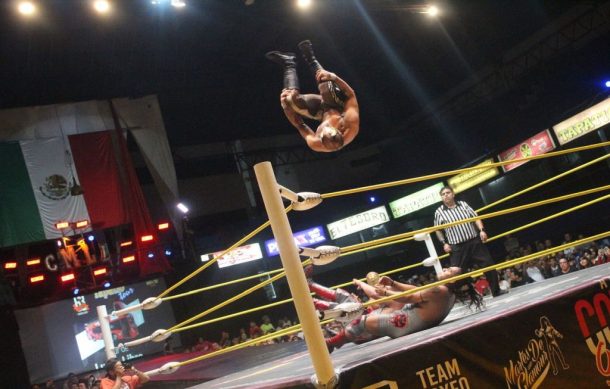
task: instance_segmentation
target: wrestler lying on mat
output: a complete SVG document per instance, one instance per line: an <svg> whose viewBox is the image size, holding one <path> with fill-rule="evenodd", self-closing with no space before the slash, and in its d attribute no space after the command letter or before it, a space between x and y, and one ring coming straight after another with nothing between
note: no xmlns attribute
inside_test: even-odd
<svg viewBox="0 0 610 389"><path fill-rule="evenodd" d="M348 342L361 342L384 336L395 338L430 328L438 325L445 319L451 310L456 300L463 302L469 301L469 306L480 310L483 306L483 298L474 288L470 280L461 280L454 283L430 288L411 295L405 296L371 307L359 318L354 320L334 336L326 338L326 343L330 350L337 348ZM401 293L417 287L416 286L395 281L387 276L379 277L378 282L373 286L361 281L354 279L354 284L364 291L369 298L376 299ZM334 290L308 280L310 290L326 300L313 299L317 310L325 310L334 308L337 304L347 302L358 302L358 297L341 289ZM447 279L453 274L445 268L439 279Z"/></svg>
<svg viewBox="0 0 610 389"><path fill-rule="evenodd" d="M314 74L318 85L319 94L300 94L299 82L297 74L295 54L273 51L266 54L267 58L283 67L284 87L280 95L281 105L288 120L298 131L312 150L320 152L331 152L336 151L353 141L358 133L360 120L358 103L353 89L343 80L335 74L324 70L315 57L310 40L299 43L299 48L310 68ZM315 132L304 122L304 118L316 120L321 122Z"/></svg>

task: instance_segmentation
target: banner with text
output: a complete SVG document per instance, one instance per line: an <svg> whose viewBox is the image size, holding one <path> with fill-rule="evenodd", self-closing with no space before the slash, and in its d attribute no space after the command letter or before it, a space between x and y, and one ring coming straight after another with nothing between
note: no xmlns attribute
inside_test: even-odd
<svg viewBox="0 0 610 389"><path fill-rule="evenodd" d="M498 161L506 161L544 154L555 149L556 147L548 130L544 130L517 145L512 147L498 155ZM528 161L524 161L502 166L505 173L520 166Z"/></svg>
<svg viewBox="0 0 610 389"><path fill-rule="evenodd" d="M600 128L609 123L610 123L610 98L607 99L572 117L553 126L553 129L561 146L563 145Z"/></svg>
<svg viewBox="0 0 610 389"><path fill-rule="evenodd" d="M251 261L260 259L263 257L260 245L257 243L256 243L238 247L218 259L217 263L220 268L231 266ZM222 254L225 251L220 251L208 254L204 254L200 256L202 262L206 262Z"/></svg>
<svg viewBox="0 0 610 389"><path fill-rule="evenodd" d="M456 175L448 180L448 184L452 187L454 193L459 193L464 191L481 183L499 175L501 171L496 167L486 167L494 162L493 158L489 158L475 166L481 166L481 168Z"/></svg>
<svg viewBox="0 0 610 389"><path fill-rule="evenodd" d="M293 233L293 235L295 242L298 247L309 247L326 241L327 239L325 235L323 226L317 226L306 230ZM265 247L268 257L279 255L279 251L277 243L275 239L265 241Z"/></svg>
<svg viewBox="0 0 610 389"><path fill-rule="evenodd" d="M389 204L393 217L396 218L409 214L422 209L428 206L441 202L440 191L444 185L440 182L436 184L389 203Z"/></svg>
<svg viewBox="0 0 610 389"><path fill-rule="evenodd" d="M346 236L389 221L389 216L385 206L381 206L349 217L329 224L327 226L331 239L335 239Z"/></svg>

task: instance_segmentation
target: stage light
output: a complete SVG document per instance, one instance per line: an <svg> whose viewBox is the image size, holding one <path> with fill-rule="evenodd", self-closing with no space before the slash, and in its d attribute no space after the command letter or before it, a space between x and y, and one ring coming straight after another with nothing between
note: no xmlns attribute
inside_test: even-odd
<svg viewBox="0 0 610 389"><path fill-rule="evenodd" d="M186 4L184 0L171 0L171 5L176 8L182 8L186 6Z"/></svg>
<svg viewBox="0 0 610 389"><path fill-rule="evenodd" d="M99 276L106 275L107 273L107 269L104 267L96 269L93 272L94 276Z"/></svg>
<svg viewBox="0 0 610 389"><path fill-rule="evenodd" d="M125 247L130 246L134 243L131 241L120 242L120 247Z"/></svg>
<svg viewBox="0 0 610 389"><path fill-rule="evenodd" d="M58 247L62 247L62 242L61 240L57 240L56 243Z"/></svg>
<svg viewBox="0 0 610 389"><path fill-rule="evenodd" d="M148 242L153 240L153 235L145 235L141 237L141 242Z"/></svg>
<svg viewBox="0 0 610 389"><path fill-rule="evenodd" d="M88 227L89 223L89 221L87 220L83 220L81 221L77 221L75 224L75 229L85 228Z"/></svg>
<svg viewBox="0 0 610 389"><path fill-rule="evenodd" d="M93 4L94 9L99 13L107 13L110 9L110 3L106 0L95 0Z"/></svg>
<svg viewBox="0 0 610 389"><path fill-rule="evenodd" d="M78 295L80 291L80 289L78 288L74 288L72 291L73 295Z"/></svg>
<svg viewBox="0 0 610 389"><path fill-rule="evenodd" d="M134 262L135 260L135 256L132 255L132 256L123 257L122 260L123 263L126 264L124 263Z"/></svg>
<svg viewBox="0 0 610 389"><path fill-rule="evenodd" d="M433 17L437 16L439 12L439 8L433 5L431 6L429 6L425 12L428 16Z"/></svg>
<svg viewBox="0 0 610 389"><path fill-rule="evenodd" d="M18 11L23 15L29 16L33 15L36 11L36 7L33 2L29 1L21 1L18 5Z"/></svg>
<svg viewBox="0 0 610 389"><path fill-rule="evenodd" d="M374 196L370 196L369 199L369 200L371 203L375 203L376 202L376 198Z"/></svg>
<svg viewBox="0 0 610 389"><path fill-rule="evenodd" d="M4 265L4 269L6 270L10 270L18 268L17 267L17 262L6 262Z"/></svg>
<svg viewBox="0 0 610 389"><path fill-rule="evenodd" d="M64 221L55 223L55 225L56 229L60 230L62 229L66 229L70 227L70 224L67 222L62 222Z"/></svg>
<svg viewBox="0 0 610 389"><path fill-rule="evenodd" d="M169 225L170 226L168 222L164 222L166 223L162 223L158 224L158 230L165 230L169 229Z"/></svg>
<svg viewBox="0 0 610 389"><path fill-rule="evenodd" d="M41 282L45 280L45 276L43 275L37 275L35 276L31 276L29 279L30 283L33 284Z"/></svg>
<svg viewBox="0 0 610 389"><path fill-rule="evenodd" d="M26 263L27 266L34 266L42 264L40 258L32 258L27 260Z"/></svg>
<svg viewBox="0 0 610 389"><path fill-rule="evenodd" d="M149 258L150 259L154 258L154 253L150 252L147 254L148 259Z"/></svg>
<svg viewBox="0 0 610 389"><path fill-rule="evenodd" d="M68 273L60 276L60 278L63 283L75 280L75 276L74 273Z"/></svg>
<svg viewBox="0 0 610 389"><path fill-rule="evenodd" d="M166 256L170 256L172 255L172 251L170 249L166 249L164 253L165 253Z"/></svg>
<svg viewBox="0 0 610 389"><path fill-rule="evenodd" d="M608 88L610 88L610 80L609 80L605 82L605 86Z"/></svg>
<svg viewBox="0 0 610 389"><path fill-rule="evenodd" d="M189 208L182 203L178 203L176 206L183 214L187 214L189 212Z"/></svg>
<svg viewBox="0 0 610 389"><path fill-rule="evenodd" d="M87 238L87 239L89 242L93 242L95 239L96 238L92 235L89 235Z"/></svg>
<svg viewBox="0 0 610 389"><path fill-rule="evenodd" d="M297 0L297 7L302 8L300 9L305 9L309 8L312 4L312 1L310 0Z"/></svg>
<svg viewBox="0 0 610 389"><path fill-rule="evenodd" d="M112 284L108 281L107 281L103 284L104 288L109 288L111 285Z"/></svg>

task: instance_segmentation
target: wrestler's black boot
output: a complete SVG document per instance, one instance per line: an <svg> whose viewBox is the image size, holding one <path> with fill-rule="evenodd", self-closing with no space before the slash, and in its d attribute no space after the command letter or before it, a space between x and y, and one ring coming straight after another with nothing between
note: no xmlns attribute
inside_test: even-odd
<svg viewBox="0 0 610 389"><path fill-rule="evenodd" d="M299 84L296 67L296 55L293 53L287 53L276 51L272 51L265 54L266 58L278 64L283 67L284 72L284 76L283 80L284 84L284 89L299 89Z"/></svg>
<svg viewBox="0 0 610 389"><path fill-rule="evenodd" d="M314 75L315 75L317 71L323 69L319 62L317 60L314 54L311 42L308 39L299 43L298 46L305 60L309 66Z"/></svg>

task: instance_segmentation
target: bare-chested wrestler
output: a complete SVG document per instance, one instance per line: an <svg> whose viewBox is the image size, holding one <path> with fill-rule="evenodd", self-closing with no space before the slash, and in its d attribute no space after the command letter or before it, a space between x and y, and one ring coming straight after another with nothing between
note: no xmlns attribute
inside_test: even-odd
<svg viewBox="0 0 610 389"><path fill-rule="evenodd" d="M326 339L327 346L331 349L337 348L348 342L358 342L385 336L395 338L437 326L445 319L453 307L456 299L463 302L470 300L470 306L481 310L483 303L483 297L476 292L471 282L465 281L458 282L426 289L412 295L405 296L379 305L359 318L354 320L341 331L335 335ZM373 286L358 280L354 280L354 284L364 291L371 299L375 299L398 294L417 287L416 286L395 281L387 276L382 276L377 285ZM347 292L337 289L334 295L327 293L318 293L320 286L312 287L310 281L310 289L325 299L336 298L330 301L342 302L348 301ZM451 271L444 269L439 279L445 279L453 276ZM317 309L323 309L323 305L318 302L314 301Z"/></svg>
<svg viewBox="0 0 610 389"><path fill-rule="evenodd" d="M358 103L353 89L342 79L335 74L324 70L316 58L310 41L306 40L298 44L305 60L314 74L318 85L319 94L301 94L297 72L296 57L295 53L272 51L266 54L267 58L283 67L283 88L280 98L281 105L288 120L299 132L311 149L318 152L332 152L340 149L353 141L359 131L360 120ZM304 118L316 120L321 122L315 132L304 122Z"/></svg>

